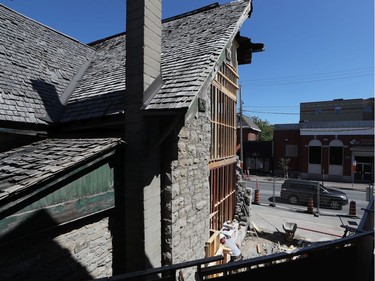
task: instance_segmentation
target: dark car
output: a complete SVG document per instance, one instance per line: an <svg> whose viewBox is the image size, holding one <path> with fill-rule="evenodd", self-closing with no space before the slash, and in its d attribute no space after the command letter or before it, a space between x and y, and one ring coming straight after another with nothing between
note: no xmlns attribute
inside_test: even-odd
<svg viewBox="0 0 375 281"><path fill-rule="evenodd" d="M339 190L325 187L318 181L303 180L297 179L287 179L281 186L280 196L283 200L287 200L290 204L306 204L310 198L313 199L314 205L317 205L317 201L318 189L319 187L320 206L325 206L329 207L333 209L341 209L341 207L348 204L348 200L347 195L343 192Z"/></svg>

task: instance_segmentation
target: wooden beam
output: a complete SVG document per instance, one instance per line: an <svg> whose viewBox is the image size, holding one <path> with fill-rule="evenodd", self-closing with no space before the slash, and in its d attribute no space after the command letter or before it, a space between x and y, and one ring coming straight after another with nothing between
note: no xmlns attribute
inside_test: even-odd
<svg viewBox="0 0 375 281"><path fill-rule="evenodd" d="M214 169L229 165L237 162L237 161L236 157L232 157L228 159L224 159L222 160L216 161L209 163L209 169Z"/></svg>

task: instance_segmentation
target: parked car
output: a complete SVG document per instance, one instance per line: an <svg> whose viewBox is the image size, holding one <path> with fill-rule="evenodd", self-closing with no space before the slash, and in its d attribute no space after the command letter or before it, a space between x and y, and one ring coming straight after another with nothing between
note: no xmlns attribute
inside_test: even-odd
<svg viewBox="0 0 375 281"><path fill-rule="evenodd" d="M310 198L313 199L313 203L316 207L318 201L317 198L319 187L320 202L320 206L325 206L329 207L333 209L341 209L343 206L348 204L348 199L347 195L343 192L339 190L331 188L324 187L319 181L315 181L295 179L287 179L281 186L280 196L283 200L287 200L290 204L306 204Z"/></svg>

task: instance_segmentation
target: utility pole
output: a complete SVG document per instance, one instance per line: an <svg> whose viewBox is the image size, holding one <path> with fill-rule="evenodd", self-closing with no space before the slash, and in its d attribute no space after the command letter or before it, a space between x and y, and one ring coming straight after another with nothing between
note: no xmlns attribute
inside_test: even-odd
<svg viewBox="0 0 375 281"><path fill-rule="evenodd" d="M244 166L243 161L243 127L242 122L243 118L242 113L242 89L241 85L239 85L239 89L240 103L240 161L241 173L243 177Z"/></svg>

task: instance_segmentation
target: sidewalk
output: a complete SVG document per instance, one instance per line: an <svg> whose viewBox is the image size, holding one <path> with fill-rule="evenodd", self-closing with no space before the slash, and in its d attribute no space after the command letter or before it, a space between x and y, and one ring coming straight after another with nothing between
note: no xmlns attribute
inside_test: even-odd
<svg viewBox="0 0 375 281"><path fill-rule="evenodd" d="M295 233L296 238L307 241L314 242L337 239L343 236L345 229L340 225L347 225L355 228L360 222L360 217L353 216L338 215L334 210L324 209L320 209L318 216L307 212L307 207L304 211L300 208L284 207L281 205L271 206L270 202L263 202L259 204L251 204L250 221L261 230L268 232L286 232L283 228L283 224L288 222L297 224L297 229ZM342 189L356 189L365 192L368 184L357 183L333 182L324 182L324 186ZM284 183L284 178L278 178L258 176L253 175L248 179L244 179L248 182L251 182L251 185L255 187L257 181L259 185L263 182L271 183L274 181L279 184Z"/></svg>
<svg viewBox="0 0 375 281"><path fill-rule="evenodd" d="M288 222L297 224L297 229L295 233L296 238L306 241L315 242L338 239L343 236L345 229L341 225L345 224L358 225L360 221L360 217L338 216L333 212L326 211L320 212L319 216L315 216L305 211L298 209L294 209L283 207L279 205L273 207L265 203L260 205L254 204L251 205L251 212L250 219L251 223L255 224L255 227L262 231L271 233L276 232L280 232L284 233L283 224Z"/></svg>

